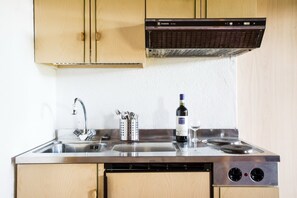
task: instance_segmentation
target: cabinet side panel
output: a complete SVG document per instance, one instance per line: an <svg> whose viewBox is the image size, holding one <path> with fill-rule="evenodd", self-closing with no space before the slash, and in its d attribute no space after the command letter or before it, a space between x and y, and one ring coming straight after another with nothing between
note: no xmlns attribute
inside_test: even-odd
<svg viewBox="0 0 297 198"><path fill-rule="evenodd" d="M70 197L73 198L88 198L96 194L97 188L97 165L95 164L45 164L41 165L18 165L17 170L17 198L33 198L37 197L60 198Z"/></svg>
<svg viewBox="0 0 297 198"><path fill-rule="evenodd" d="M296 142L297 138L297 69L297 0L259 0L257 13L259 17L267 17L266 26L261 48L245 54L237 58L237 93L238 127L241 138L267 149L281 156L281 163L279 163L279 176L278 181L280 185L280 197L285 198L297 198L297 179L296 181L297 171L296 167L297 160L295 152L297 148Z"/></svg>
<svg viewBox="0 0 297 198"><path fill-rule="evenodd" d="M73 63L75 62L80 63L84 61L84 42L82 37L84 32L84 0L34 0L35 34L35 62L40 63Z"/></svg>

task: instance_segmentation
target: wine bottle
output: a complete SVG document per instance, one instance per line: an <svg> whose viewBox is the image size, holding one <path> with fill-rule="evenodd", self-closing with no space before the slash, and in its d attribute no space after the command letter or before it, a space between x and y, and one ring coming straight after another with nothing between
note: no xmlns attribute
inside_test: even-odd
<svg viewBox="0 0 297 198"><path fill-rule="evenodd" d="M180 106L177 108L176 113L176 141L179 142L187 142L188 130L188 111L184 104L185 99L184 94L180 94Z"/></svg>

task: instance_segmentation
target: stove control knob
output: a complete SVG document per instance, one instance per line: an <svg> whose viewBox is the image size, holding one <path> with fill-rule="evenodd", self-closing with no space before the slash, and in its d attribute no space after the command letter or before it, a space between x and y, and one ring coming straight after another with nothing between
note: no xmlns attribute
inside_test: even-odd
<svg viewBox="0 0 297 198"><path fill-rule="evenodd" d="M239 181L242 177L242 171L238 168L235 167L235 168L230 169L228 175L231 180L235 182Z"/></svg>
<svg viewBox="0 0 297 198"><path fill-rule="evenodd" d="M262 169L258 168L254 168L251 172L251 175L250 173L252 180L253 180L257 182L258 182L262 181L264 177L264 173Z"/></svg>

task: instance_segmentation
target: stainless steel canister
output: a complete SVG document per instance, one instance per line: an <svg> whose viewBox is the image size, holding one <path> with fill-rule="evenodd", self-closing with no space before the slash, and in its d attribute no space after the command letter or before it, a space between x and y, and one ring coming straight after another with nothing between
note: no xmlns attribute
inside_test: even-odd
<svg viewBox="0 0 297 198"><path fill-rule="evenodd" d="M126 141L139 141L139 135L138 120L136 116L135 118L125 119L120 119L120 136L121 140Z"/></svg>

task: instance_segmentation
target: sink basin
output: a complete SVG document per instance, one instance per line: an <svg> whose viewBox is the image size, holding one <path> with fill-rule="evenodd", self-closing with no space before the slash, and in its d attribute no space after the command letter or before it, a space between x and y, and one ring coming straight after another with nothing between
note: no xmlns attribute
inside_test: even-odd
<svg viewBox="0 0 297 198"><path fill-rule="evenodd" d="M169 143L165 142L167 143L139 143L125 144L121 144L115 145L112 149L112 150L120 152L176 152L177 150L177 149L174 143Z"/></svg>
<svg viewBox="0 0 297 198"><path fill-rule="evenodd" d="M102 143L54 143L47 146L36 151L34 152L41 153L72 153L91 152L99 152L103 150L104 150L106 145Z"/></svg>

